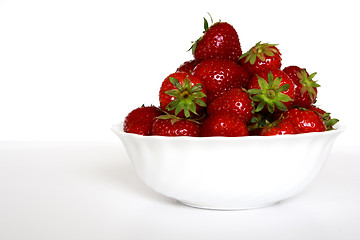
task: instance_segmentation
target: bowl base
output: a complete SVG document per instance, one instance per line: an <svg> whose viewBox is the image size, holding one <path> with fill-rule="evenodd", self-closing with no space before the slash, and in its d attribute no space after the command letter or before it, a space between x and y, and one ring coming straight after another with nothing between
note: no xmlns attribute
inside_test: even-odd
<svg viewBox="0 0 360 240"><path fill-rule="evenodd" d="M186 206L200 209L213 210L231 211L240 210L246 210L262 208L271 206L276 204L280 201L273 202L271 203L252 205L238 205L240 206L233 205L229 206L218 204L220 205L213 205L199 204L183 201L177 200L177 202Z"/></svg>

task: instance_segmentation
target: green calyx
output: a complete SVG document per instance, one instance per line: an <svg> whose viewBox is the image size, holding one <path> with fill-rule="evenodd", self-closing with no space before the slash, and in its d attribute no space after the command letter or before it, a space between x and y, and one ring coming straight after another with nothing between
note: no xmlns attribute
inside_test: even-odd
<svg viewBox="0 0 360 240"><path fill-rule="evenodd" d="M276 55L274 54L279 54L278 50L275 48L273 48L279 44L260 43L262 42L260 40L258 43L247 52L241 55L239 59L245 58L245 62L249 62L253 65L258 57L261 61L265 61L267 55L271 57Z"/></svg>
<svg viewBox="0 0 360 240"><path fill-rule="evenodd" d="M282 111L286 111L288 110L284 103L285 102L294 101L290 97L282 92L287 91L291 85L287 84L284 84L280 86L282 79L281 77L276 77L275 80L271 70L268 74L268 81L258 76L258 83L261 89L249 89L248 92L250 94L250 98L255 102L258 102L255 112L260 112L266 106L268 111L272 114L275 110L275 106Z"/></svg>
<svg viewBox="0 0 360 240"><path fill-rule="evenodd" d="M173 77L169 77L170 82L177 88L175 89L165 91L166 94L175 98L175 99L166 106L166 110L169 111L175 110L175 115L177 115L183 110L186 118L189 118L191 116L191 112L197 115L196 108L196 104L202 107L206 107L206 103L201 99L207 96L202 92L203 88L202 84L200 83L191 86L191 81L187 75L182 86L177 79Z"/></svg>
<svg viewBox="0 0 360 240"><path fill-rule="evenodd" d="M301 69L301 70L298 74L299 81L302 86L300 91L302 95L303 94L307 91L312 102L313 101L316 99L317 95L317 94L314 88L320 87L320 86L317 82L313 80L313 77L317 74L316 72L311 74L312 75L307 76L307 73L305 69Z"/></svg>
<svg viewBox="0 0 360 240"><path fill-rule="evenodd" d="M214 23L213 20L212 16L208 13L209 17L210 15L211 24L209 27L209 23L205 17L203 18L204 20L204 29L203 34L205 34L206 30L207 32L209 28L215 25L220 22L222 21L220 19L219 21ZM194 42L192 42L192 44L190 48L189 47L188 51L192 50L192 54L194 54L198 43L199 42L203 39L203 36L202 36L199 38Z"/></svg>
<svg viewBox="0 0 360 240"><path fill-rule="evenodd" d="M264 115L263 113L257 113L255 114L254 114L249 125L248 124L248 129L249 131L253 131L259 129L261 129L267 127L270 123L274 121L273 116L272 114L268 114Z"/></svg>
<svg viewBox="0 0 360 240"><path fill-rule="evenodd" d="M333 118L331 118L331 113L327 112L323 114L319 114L318 112L314 111L312 111L320 115L322 118L326 126L326 130L329 131L329 130L333 130L335 128L333 128L335 124L339 122L339 119Z"/></svg>
<svg viewBox="0 0 360 240"><path fill-rule="evenodd" d="M339 123L339 119L333 118L330 117L330 113L324 113L322 117L325 123L327 131L328 130L332 130L334 129L333 127L338 121Z"/></svg>
<svg viewBox="0 0 360 240"><path fill-rule="evenodd" d="M207 20L204 16L203 20L204 18L204 29L203 33L204 33L209 29L209 25ZM212 17L208 12L209 17L210 15L211 24L213 25L214 24L213 21Z"/></svg>
<svg viewBox="0 0 360 240"><path fill-rule="evenodd" d="M157 119L161 119L165 120L170 119L171 126L172 125L173 125L177 122L181 120L184 120L192 122L198 124L200 124L197 120L193 119L187 119L181 118L177 116L170 114L166 112L165 113L164 111L165 115L161 115L156 117Z"/></svg>

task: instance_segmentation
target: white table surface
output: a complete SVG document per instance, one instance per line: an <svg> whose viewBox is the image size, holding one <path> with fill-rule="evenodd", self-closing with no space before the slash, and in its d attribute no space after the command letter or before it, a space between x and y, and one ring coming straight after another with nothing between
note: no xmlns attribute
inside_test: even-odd
<svg viewBox="0 0 360 240"><path fill-rule="evenodd" d="M195 240L270 239L328 240L332 239L336 240L360 239L360 149L353 147L334 147L322 172L311 186L304 192L298 196L269 207L254 210L226 211L205 210L188 207L160 195L145 186L137 176L120 142L102 143L32 143L0 142L0 240L49 240L96 239L107 240L118 239L131 240L136 239Z"/></svg>

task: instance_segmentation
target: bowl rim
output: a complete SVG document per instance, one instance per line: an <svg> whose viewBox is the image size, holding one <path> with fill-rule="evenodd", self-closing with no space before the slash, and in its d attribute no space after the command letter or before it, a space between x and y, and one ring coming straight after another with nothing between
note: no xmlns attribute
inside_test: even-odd
<svg viewBox="0 0 360 240"><path fill-rule="evenodd" d="M199 141L219 140L224 141L224 140L229 141L239 141L239 140L243 141L251 139L267 139L271 140L280 139L288 139L299 138L324 135L323 136L339 134L345 130L345 126L337 123L333 130L329 130L322 132L314 132L295 134L278 135L268 136L249 136L231 137L217 136L203 137L181 136L167 136L151 135L147 136L131 133L124 132L123 127L123 121L119 124L115 124L110 128L114 133L125 136L129 136L142 139L151 139L155 140L155 139L159 140L164 139L170 140L179 139L189 139Z"/></svg>

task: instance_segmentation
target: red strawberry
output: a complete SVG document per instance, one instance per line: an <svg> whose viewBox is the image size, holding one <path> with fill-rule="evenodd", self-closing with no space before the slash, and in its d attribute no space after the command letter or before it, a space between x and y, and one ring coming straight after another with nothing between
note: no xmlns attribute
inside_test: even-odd
<svg viewBox="0 0 360 240"><path fill-rule="evenodd" d="M193 55L196 60L201 61L214 58L219 59L224 59L231 60L237 62L242 53L238 35L236 31L229 23L223 22L218 22L213 24L209 27L206 19L204 17L204 35L197 40L191 47Z"/></svg>
<svg viewBox="0 0 360 240"><path fill-rule="evenodd" d="M200 125L197 123L191 120L185 119L181 119L177 117L170 115L162 115L155 120L152 126L152 134L154 135L167 136L186 136L199 137L200 135Z"/></svg>
<svg viewBox="0 0 360 240"><path fill-rule="evenodd" d="M287 120L291 121L294 127L298 133L318 132L322 132L326 130L326 126L324 121L321 116L317 113L303 108L293 108L288 111L284 113L283 117L289 119Z"/></svg>
<svg viewBox="0 0 360 240"><path fill-rule="evenodd" d="M180 65L176 71L177 72L184 72L189 74L193 74L193 71L196 66L198 62L199 61L194 60L190 60L185 62L181 65Z"/></svg>
<svg viewBox="0 0 360 240"><path fill-rule="evenodd" d="M254 104L245 89L235 88L226 92L222 95L214 100L207 108L207 113L210 115L218 112L227 111L233 112L237 114L245 120L245 122L250 122L253 115L254 108Z"/></svg>
<svg viewBox="0 0 360 240"><path fill-rule="evenodd" d="M245 136L249 135L248 131L247 126L244 120L236 114L231 112L219 112L211 115L205 120L201 127L201 131L200 135L203 137L217 136L236 137L241 136Z"/></svg>
<svg viewBox="0 0 360 240"><path fill-rule="evenodd" d="M133 133L141 135L151 135L151 131L152 125L155 120L155 118L161 115L162 113L159 109L153 106L147 106L149 107L142 106L131 111L125 118L123 126L124 132L131 133Z"/></svg>
<svg viewBox="0 0 360 240"><path fill-rule="evenodd" d="M282 71L277 69L274 69L270 71L265 71L253 76L249 83L248 87L248 91L250 95L252 100L256 103L257 106L255 111L258 112L262 111L263 109L271 113L283 111L287 111L289 107L293 106L293 100L295 96L295 90L294 84L287 74Z"/></svg>
<svg viewBox="0 0 360 240"><path fill-rule="evenodd" d="M250 135L260 135L261 131L264 127L268 125L268 123L274 121L274 114L254 113L251 119L250 123L248 123L249 136Z"/></svg>
<svg viewBox="0 0 360 240"><path fill-rule="evenodd" d="M261 130L260 135L263 136L281 135L292 134L297 134L297 132L292 123L292 122L287 119L282 118L280 119L275 121L269 124Z"/></svg>
<svg viewBox="0 0 360 240"><path fill-rule="evenodd" d="M327 130L331 130L335 129L333 127L339 120L335 118L331 118L331 114L320 108L313 105L312 105L307 108L307 109L311 111L313 111L317 113L321 116L325 123Z"/></svg>
<svg viewBox="0 0 360 240"><path fill-rule="evenodd" d="M247 52L243 54L240 58L240 63L252 76L259 73L263 71L267 71L273 69L281 69L281 54L279 50L276 46L278 44L274 44L264 43L259 42Z"/></svg>
<svg viewBox="0 0 360 240"><path fill-rule="evenodd" d="M326 111L314 105L310 105L307 109L318 113L318 114L323 115L327 113Z"/></svg>
<svg viewBox="0 0 360 240"><path fill-rule="evenodd" d="M160 108L171 113L176 115L179 117L189 117L193 115L198 115L202 112L204 107L206 107L206 91L201 80L195 76L181 72L170 74L163 82L159 94Z"/></svg>
<svg viewBox="0 0 360 240"><path fill-rule="evenodd" d="M207 99L209 103L219 96L224 92L229 90L233 88L239 88L246 87L250 79L248 74L244 68L234 62L229 60L210 59L199 63L194 70L194 75L202 80L207 91Z"/></svg>
<svg viewBox="0 0 360 240"><path fill-rule="evenodd" d="M309 75L306 70L301 68L297 66L288 66L283 69L283 70L293 81L295 85L295 94L294 105L298 105L299 107L306 108L308 107L316 101L317 95L317 87L321 86L315 82L317 81L312 80L316 73Z"/></svg>

